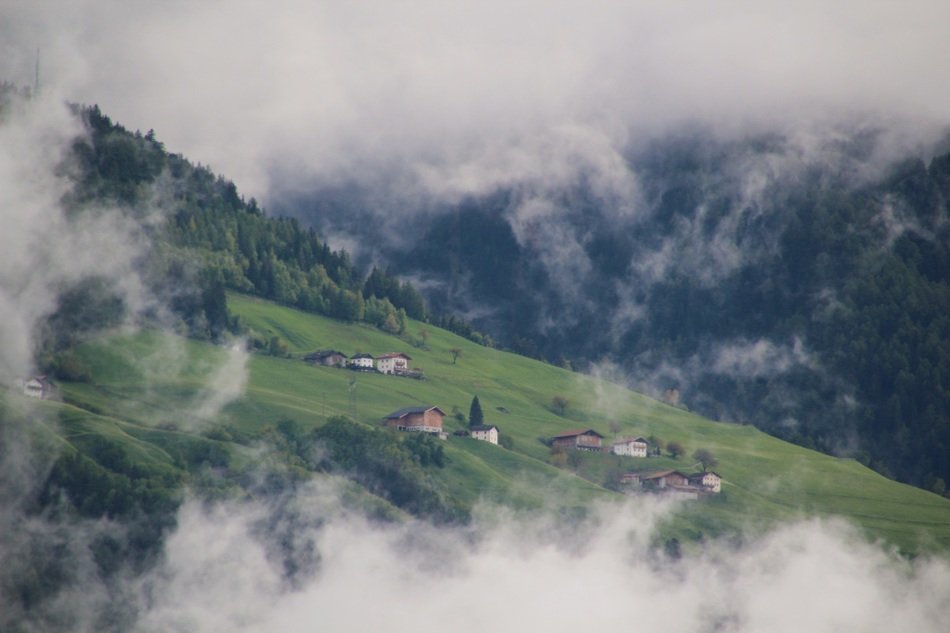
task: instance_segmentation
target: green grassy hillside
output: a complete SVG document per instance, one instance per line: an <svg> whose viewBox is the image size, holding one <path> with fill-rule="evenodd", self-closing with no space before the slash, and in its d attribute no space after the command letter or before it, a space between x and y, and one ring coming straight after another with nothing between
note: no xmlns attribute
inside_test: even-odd
<svg viewBox="0 0 950 633"><path fill-rule="evenodd" d="M229 295L229 306L258 337L279 336L289 347L291 358L253 355L248 362L248 381L242 395L215 414L204 404L216 385L225 385L230 352L206 344L152 332L114 336L84 345L76 352L91 369L93 381L61 385L71 410L88 412L103 433L124 434L143 460L160 470L177 461L168 447L197 436L209 443L209 429L228 429L228 434L252 437L281 420L294 420L304 431L322 425L331 417L344 414L372 426L393 409L431 403L447 411L446 428L450 433L466 425L452 416L454 408L466 414L473 395L479 396L486 422L496 425L515 442L511 450L455 436L443 443L447 464L435 474L448 494L468 507L483 498L525 508L550 505L568 508L601 499L622 499L602 485L620 470L694 469L689 456L696 448L709 448L721 461L716 470L724 478L722 495L685 504L670 529L687 536L707 536L768 526L798 516L821 515L842 517L908 552L950 548L950 500L886 479L852 460L838 459L780 441L747 426L713 422L612 384L473 343L445 331L413 322L408 337L418 342L422 328L428 330L424 349L365 325L347 324L240 295ZM652 435L684 445L687 456L639 459L587 454L553 467L550 450L541 440L568 428L591 427L612 439L611 426L621 435ZM299 360L304 353L327 347L349 354L403 351L412 357L411 366L425 371L425 381L311 366ZM560 415L550 404L554 395L566 397L570 404ZM81 433L91 423L67 424L67 435ZM248 460L246 453L220 442L223 448ZM462 350L456 361L452 349Z"/></svg>

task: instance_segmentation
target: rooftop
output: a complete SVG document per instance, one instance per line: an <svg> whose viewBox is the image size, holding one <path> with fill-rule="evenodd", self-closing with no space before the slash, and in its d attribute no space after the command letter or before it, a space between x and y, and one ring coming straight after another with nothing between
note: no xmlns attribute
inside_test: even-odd
<svg viewBox="0 0 950 633"><path fill-rule="evenodd" d="M433 405L425 405L421 406L404 408L393 412L384 417L387 419L397 419L405 417L409 415L418 414L423 414L434 409L444 416L445 412L438 407Z"/></svg>

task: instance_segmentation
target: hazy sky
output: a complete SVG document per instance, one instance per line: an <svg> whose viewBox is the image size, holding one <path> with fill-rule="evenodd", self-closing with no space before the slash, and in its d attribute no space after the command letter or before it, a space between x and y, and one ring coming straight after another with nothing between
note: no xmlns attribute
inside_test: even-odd
<svg viewBox="0 0 950 633"><path fill-rule="evenodd" d="M129 128L154 129L167 146L234 179L243 192L265 198L271 184L405 178L432 188L468 192L548 171L556 175L584 163L610 161L610 151L688 119L712 122L724 133L761 125L810 126L847 115L929 134L949 113L950 3L940 0L766 3L758 2L559 2L555 0L451 3L434 1L370 2L169 0L161 3L123 0L0 0L0 78L31 84L36 48L41 50L41 83L68 99L97 104Z"/></svg>

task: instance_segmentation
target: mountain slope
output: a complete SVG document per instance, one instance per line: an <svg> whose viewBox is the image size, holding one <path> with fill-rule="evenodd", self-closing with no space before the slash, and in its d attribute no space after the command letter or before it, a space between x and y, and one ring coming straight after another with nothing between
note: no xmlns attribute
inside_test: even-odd
<svg viewBox="0 0 950 633"><path fill-rule="evenodd" d="M628 384L657 395L674 386L691 408L715 419L746 422L801 445L855 458L892 477L943 493L950 478L950 222L950 154L895 155L882 130L835 129L812 141L782 134L749 134L731 139L706 128L669 133L646 146L630 148L620 172L637 185L634 192L614 191L599 181L525 183L416 212L396 204L370 213L357 192L307 213L307 200L295 200L281 209L328 233L373 239L372 259L392 262L395 271L418 279L435 308L469 315L475 325L512 350L584 370L612 363ZM376 232L400 219L394 238Z"/></svg>
<svg viewBox="0 0 950 633"><path fill-rule="evenodd" d="M618 469L675 467L688 470L692 465L688 457L636 459L604 455L583 455L566 470L553 468L551 451L541 440L565 429L590 426L609 436L612 424L620 435L650 435L684 444L687 454L700 447L711 449L721 463L716 469L725 479L722 496L682 506L671 532L692 538L764 528L777 522L807 515L836 516L855 522L870 534L913 552L950 547L950 502L936 495L888 480L852 460L838 459L783 442L748 426L713 422L614 385L505 352L481 347L450 333L415 322L413 328L427 328L426 349L410 347L405 341L367 326L347 324L240 295L230 295L228 303L245 324L258 334L283 336L294 354L330 347L349 353L407 351L428 378L424 381L306 365L298 359L255 355L249 360L249 379L243 395L225 407L218 418L204 418L194 410L195 402L209 394L206 383L227 354L201 343L147 334L109 339L82 346L76 353L93 369L94 382L66 384L62 389L71 402L115 415L143 428L177 419L183 431L189 424L207 434L208 428L227 428L232 435L258 436L282 420L292 420L304 430L320 427L335 415L347 414L371 426L391 410L430 402L451 413L455 406L465 412L473 395L478 395L489 423L497 424L514 442L512 451L456 436L443 443L446 466L430 473L444 493L467 508L482 498L520 507L540 507L548 502L566 509L620 496L602 487ZM141 359L149 366L178 357L164 372L142 372ZM562 416L550 406L553 395L564 396L571 402ZM465 426L449 414L445 425L450 432ZM454 363L452 348L462 351Z"/></svg>

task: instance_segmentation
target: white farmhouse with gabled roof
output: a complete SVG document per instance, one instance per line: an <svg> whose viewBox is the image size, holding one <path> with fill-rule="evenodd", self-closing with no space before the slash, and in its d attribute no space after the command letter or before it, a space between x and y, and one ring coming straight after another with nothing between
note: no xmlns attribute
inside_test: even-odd
<svg viewBox="0 0 950 633"><path fill-rule="evenodd" d="M640 436L636 438L623 438L615 442L611 446L611 450L614 454L619 455L635 457L647 457L648 444L646 440Z"/></svg>
<svg viewBox="0 0 950 633"><path fill-rule="evenodd" d="M22 390L22 392L25 396L41 399L48 397L52 393L53 385L46 376L41 375L34 376L26 380L17 380L16 383Z"/></svg>
<svg viewBox="0 0 950 633"><path fill-rule="evenodd" d="M498 444L499 431L497 427L493 425L474 425L469 428L471 437L477 440L489 442L493 444Z"/></svg>
<svg viewBox="0 0 950 633"><path fill-rule="evenodd" d="M370 370L374 368L374 358L372 355L364 353L359 353L350 358L348 362L349 366L361 370Z"/></svg>
<svg viewBox="0 0 950 633"><path fill-rule="evenodd" d="M409 369L408 362L412 358L407 355L402 353L389 353L378 357L376 360L376 365L378 372L386 374L393 374L406 372Z"/></svg>
<svg viewBox="0 0 950 633"><path fill-rule="evenodd" d="M690 475L689 479L690 484L700 486L705 490L714 493L721 493L721 478L717 473L710 471Z"/></svg>

